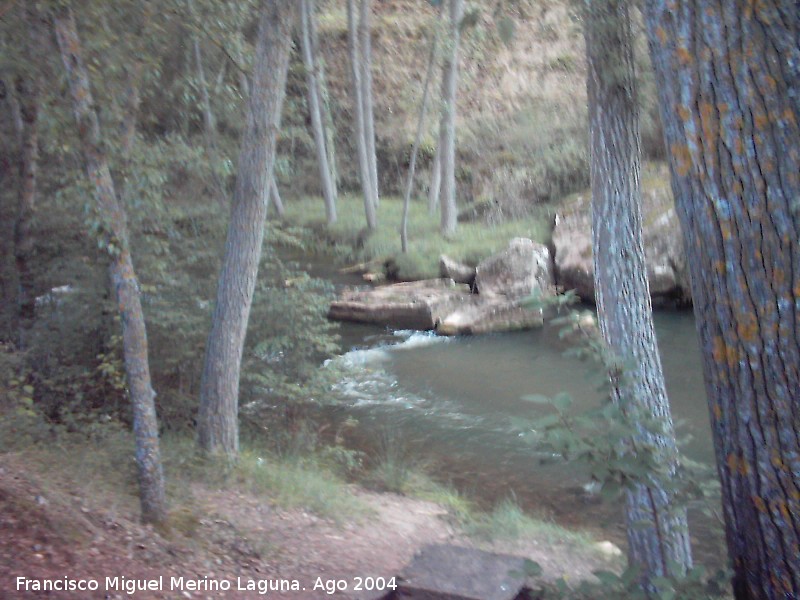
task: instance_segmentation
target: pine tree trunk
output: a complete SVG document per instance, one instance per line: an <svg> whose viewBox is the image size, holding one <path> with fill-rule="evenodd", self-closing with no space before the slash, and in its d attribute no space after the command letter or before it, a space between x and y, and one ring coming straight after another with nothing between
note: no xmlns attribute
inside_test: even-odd
<svg viewBox="0 0 800 600"><path fill-rule="evenodd" d="M437 26L433 32L423 87L423 94L414 142L412 148L405 190L401 227L401 249L404 254L408 249L408 217L413 186L417 156L423 132L425 116L426 115L431 81L434 67L439 30Z"/></svg>
<svg viewBox="0 0 800 600"><path fill-rule="evenodd" d="M734 571L733 588L737 600L800 598L800 281L800 66L800 9L794 0L766 0L754 3L737 0L647 0L646 24L656 75L675 198L691 272L692 289L722 498L728 548Z"/></svg>
<svg viewBox="0 0 800 600"><path fill-rule="evenodd" d="M206 348L201 386L198 422L198 441L201 449L212 454L221 454L233 458L238 454L238 397L242 355L262 247L267 206L267 187L273 176L276 139L280 124L296 9L295 0L262 0L251 91L227 238L210 332Z"/></svg>
<svg viewBox="0 0 800 600"><path fill-rule="evenodd" d="M132 410L143 522L163 522L167 515L166 501L159 445L158 428L149 368L147 339L138 283L132 261L128 242L127 219L124 209L118 200L111 177L89 82L89 76L81 54L80 42L71 9L63 9L56 14L54 22L57 40L73 100L73 107L83 148L89 181L93 184L99 212L111 234L109 242L110 276L122 322L124 359Z"/></svg>
<svg viewBox="0 0 800 600"><path fill-rule="evenodd" d="M358 31L359 39L361 74L362 97L364 120L364 128L370 181L373 189L372 194L375 207L379 206L380 199L375 137L373 108L372 81L371 28L371 0L360 0L360 14Z"/></svg>
<svg viewBox="0 0 800 600"><path fill-rule="evenodd" d="M464 11L463 0L449 0L450 24L450 29L448 53L445 60L442 83L442 99L443 103L440 128L442 189L440 229L442 234L446 236L452 235L456 231L457 219L455 169L455 127L460 35L460 26Z"/></svg>
<svg viewBox="0 0 800 600"><path fill-rule="evenodd" d="M600 330L609 350L628 366L622 379L612 377L614 398L623 409L656 421L661 431L647 431L644 424L630 446L634 448L649 448L670 474L678 469L678 452L654 329L643 242L640 183L640 138L633 50L633 36L627 0L590 0L586 6L584 24L588 62L588 87L590 130L593 242L595 293ZM675 495L658 476L649 476L626 491L626 512L629 565L640 567L645 588L650 588L653 578L668 576L681 577L691 568L692 562L685 508L675 507Z"/></svg>
<svg viewBox="0 0 800 600"><path fill-rule="evenodd" d="M313 48L311 37L312 0L301 0L301 43L303 59L306 72L308 108L310 112L320 174L320 179L326 210L327 225L333 225L337 221L336 206L336 198L330 168L328 164L328 154L326 148L326 138L319 94L319 87L317 79L316 58L313 53Z"/></svg>
<svg viewBox="0 0 800 600"><path fill-rule="evenodd" d="M377 228L376 205L374 194L374 188L371 183L370 167L365 132L365 120L363 107L360 59L360 54L356 28L355 0L348 0L347 8L348 24L348 48L350 56L353 91L353 100L355 116L357 149L359 164L359 170L363 193L367 226L371 229Z"/></svg>

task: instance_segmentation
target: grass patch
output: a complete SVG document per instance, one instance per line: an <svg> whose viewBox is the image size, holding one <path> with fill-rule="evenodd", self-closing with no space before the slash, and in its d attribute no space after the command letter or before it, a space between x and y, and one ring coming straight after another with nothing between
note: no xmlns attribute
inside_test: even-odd
<svg viewBox="0 0 800 600"><path fill-rule="evenodd" d="M354 495L346 482L336 474L331 466L325 464L314 454L280 456L265 450L243 447L236 462L205 458L197 454L193 440L178 436L165 438L162 443L167 480L173 488L185 488L185 483L197 481L214 486L232 487L257 496L264 496L274 505L284 508L301 508L337 522L362 516L368 512L367 506ZM180 495L179 491L172 489L172 496Z"/></svg>
<svg viewBox="0 0 800 600"><path fill-rule="evenodd" d="M539 242L548 243L550 234L549 225L550 217L546 210L536 210L531 215L517 220L488 225L482 222L459 223L457 233L450 240L439 234L439 215L429 215L426 203L418 200L411 203L408 226L409 253L402 255L399 230L402 216L402 199L397 197L382 197L378 213L378 226L374 232L366 232L363 200L359 195L339 195L337 207L338 222L330 228L326 226L323 201L317 197L305 197L287 201L285 222L290 225L298 225L309 229L309 236L320 242L317 249L338 256L344 262L364 262L376 259L393 262L398 272L397 277L406 279L439 277L438 261L441 253L472 265L505 248L513 237L527 237Z"/></svg>
<svg viewBox="0 0 800 600"><path fill-rule="evenodd" d="M505 499L495 506L491 512L485 513L474 513L469 520L464 523L464 528L468 535L485 541L535 539L551 544L564 543L577 547L593 547L595 543L591 536L583 532L570 530L559 525L550 520L539 518L526 514L513 499Z"/></svg>

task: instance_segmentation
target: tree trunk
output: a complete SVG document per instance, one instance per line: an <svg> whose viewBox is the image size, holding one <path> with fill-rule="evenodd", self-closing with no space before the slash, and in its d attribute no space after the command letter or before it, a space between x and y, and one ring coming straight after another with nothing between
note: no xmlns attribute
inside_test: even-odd
<svg viewBox="0 0 800 600"><path fill-rule="evenodd" d="M198 438L200 449L213 454L223 454L233 458L238 454L238 400L241 363L246 332L262 247L267 206L267 186L273 176L276 139L280 124L296 8L294 0L262 0L251 93L249 98L246 126L241 147L237 179L232 203L231 216L210 331L206 349L201 385L198 424Z"/></svg>
<svg viewBox="0 0 800 600"><path fill-rule="evenodd" d="M624 411L656 421L659 431L649 431L640 423L638 434L628 444L633 448L648 448L671 475L678 469L678 452L654 329L643 242L640 183L640 137L633 49L634 42L627 0L590 0L586 6L584 25L588 65L587 87L589 100L594 271L595 293L600 330L610 352L628 366L622 378L612 376L614 398ZM626 514L629 564L640 568L645 589L657 577L681 577L691 568L692 562L685 508L675 507L675 492L667 489L658 476L648 475L626 491Z"/></svg>
<svg viewBox="0 0 800 600"><path fill-rule="evenodd" d="M301 42L303 59L306 72L308 107L310 112L320 174L320 179L326 210L327 224L332 225L337 221L336 207L336 199L332 176L328 162L328 156L326 148L326 138L320 102L316 68L316 57L314 56L310 30L313 7L313 0L301 0L300 6L301 16Z"/></svg>
<svg viewBox="0 0 800 600"><path fill-rule="evenodd" d="M356 31L355 0L348 0L347 8L348 24L348 48L350 56L351 70L353 81L353 99L356 127L356 137L360 177L362 185L367 225L369 229L377 228L376 205L374 194L374 188L371 183L370 167L365 132L365 120L363 106L359 45Z"/></svg>
<svg viewBox="0 0 800 600"><path fill-rule="evenodd" d="M449 46L444 65L442 84L442 110L440 126L442 195L440 229L442 234L446 236L452 235L456 231L457 221L455 172L455 123L460 34L460 26L464 11L463 0L449 0L450 24Z"/></svg>
<svg viewBox="0 0 800 600"><path fill-rule="evenodd" d="M334 191L334 197L338 197L338 183L339 177L336 157L335 140L335 134L336 130L334 122L325 78L324 61L320 59L320 47L317 32L314 4L312 0L309 22L312 54L316 59L315 63L316 71L317 95L320 100L323 117L324 130L326 135L326 148L328 155L328 163Z"/></svg>
<svg viewBox="0 0 800 600"><path fill-rule="evenodd" d="M442 146L442 139L440 134L437 138L437 146L431 170L431 181L428 193L428 207L430 215L435 215L439 208L442 170L441 166Z"/></svg>
<svg viewBox="0 0 800 600"><path fill-rule="evenodd" d="M279 218L283 218L285 215L285 210L276 181L275 177L273 176L270 181L269 190L270 198L275 207L277 214Z"/></svg>
<svg viewBox="0 0 800 600"><path fill-rule="evenodd" d="M733 588L736 599L800 598L800 324L800 170L800 10L793 0L765 0L756 3L726 0L647 0L646 23L658 85L660 105L672 175L672 186L691 270L692 291L722 496L728 548L734 571Z"/></svg>
<svg viewBox="0 0 800 600"><path fill-rule="evenodd" d="M414 142L410 159L405 191L401 227L401 248L403 253L406 253L408 249L407 229L410 200L412 191L417 157L424 126L424 122L428 103L430 84L432 77L435 60L439 29L437 26L434 30L431 40L431 44L425 78L423 86L423 94Z"/></svg>
<svg viewBox="0 0 800 600"><path fill-rule="evenodd" d="M32 227L35 208L38 162L38 87L34 74L32 79L17 75L14 82L15 89L10 94L10 101L17 104L18 114L14 115L20 143L18 165L19 181L17 211L14 226L14 256L18 279L17 302L18 332L18 343L20 348L25 348L28 342L27 334L34 320L35 306L34 278L31 269L30 262L35 246Z"/></svg>
<svg viewBox="0 0 800 600"><path fill-rule="evenodd" d="M364 120L364 129L370 180L373 190L372 194L375 207L378 208L380 199L375 137L373 109L372 82L371 29L371 0L360 0L360 14L358 31L359 37L361 75L362 97Z"/></svg>
<svg viewBox="0 0 800 600"><path fill-rule="evenodd" d="M110 259L110 276L122 322L124 359L133 415L133 425L136 443L136 459L139 473L142 519L146 522L163 522L167 514L163 475L159 449L158 428L149 368L147 339L138 283L132 262L128 240L127 219L124 208L118 200L110 174L89 82L88 72L82 58L80 43L71 9L63 9L58 12L54 21L57 40L73 100L73 107L84 153L89 181L93 184L99 213L110 233L108 248Z"/></svg>

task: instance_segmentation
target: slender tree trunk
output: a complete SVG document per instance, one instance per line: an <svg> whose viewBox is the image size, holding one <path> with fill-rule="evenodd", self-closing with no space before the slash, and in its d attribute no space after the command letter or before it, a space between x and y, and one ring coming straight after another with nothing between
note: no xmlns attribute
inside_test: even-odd
<svg viewBox="0 0 800 600"><path fill-rule="evenodd" d="M588 62L588 86L590 132L594 271L598 317L601 333L610 351L628 366L622 377L612 377L614 398L624 411L658 422L659 431L649 431L644 424L630 444L633 451L649 448L671 475L678 470L678 452L654 329L643 242L640 183L640 137L633 49L634 42L627 0L588 0L586 7L584 25ZM685 508L675 506L675 492L668 489L659 477L651 474L626 491L626 512L629 564L640 568L645 589L650 588L654 578L668 576L681 577L691 568L692 562Z"/></svg>
<svg viewBox="0 0 800 600"><path fill-rule="evenodd" d="M677 213L680 219L691 276L694 309L702 353L707 396L722 497L728 548L734 571L733 590L737 600L800 598L800 257L800 44L800 9L794 0L766 0L754 3L737 0L648 0L645 5L647 31L657 80Z"/></svg>
<svg viewBox="0 0 800 600"><path fill-rule="evenodd" d="M452 235L456 231L457 223L455 168L455 124L460 35L460 26L464 11L463 0L449 0L450 28L448 53L445 60L442 83L442 110L440 126L442 191L440 229L442 234L446 236Z"/></svg>
<svg viewBox="0 0 800 600"><path fill-rule="evenodd" d="M270 181L269 190L270 198L275 207L277 214L279 218L283 218L285 215L285 210L278 187L274 175Z"/></svg>
<svg viewBox="0 0 800 600"><path fill-rule="evenodd" d="M201 449L212 454L222 454L232 458L238 454L238 397L242 355L262 247L267 206L267 187L273 176L277 134L279 130L296 10L295 0L263 0L261 6L251 93L248 104L247 119L240 154L239 165L223 262L219 278L216 303L206 350L201 385L198 424L198 441Z"/></svg>
<svg viewBox="0 0 800 600"><path fill-rule="evenodd" d="M441 165L442 157L442 139L440 134L437 138L437 146L431 170L431 181L428 193L428 204L429 214L433 216L438 212L440 200L442 169Z"/></svg>
<svg viewBox="0 0 800 600"><path fill-rule="evenodd" d="M436 26L433 32L425 77L423 87L423 94L414 142L412 148L405 190L401 228L401 248L403 253L407 252L408 248L408 242L407 229L410 200L413 188L414 175L419 147L424 127L424 122L427 109L430 87L435 62L436 50L439 30Z"/></svg>
<svg viewBox="0 0 800 600"><path fill-rule="evenodd" d="M110 174L86 67L83 61L80 43L71 9L60 9L54 20L57 40L73 100L73 107L84 152L88 177L94 188L99 212L111 234L109 242L110 275L121 317L123 334L123 352L133 415L133 425L136 443L136 459L139 473L142 519L146 522L164 522L167 512L158 435L158 428L149 368L146 331L139 286L133 265L128 241L127 218L123 207L118 200Z"/></svg>
<svg viewBox="0 0 800 600"><path fill-rule="evenodd" d="M144 63L139 60L134 58L131 65L127 71L127 78L125 98L120 141L120 145L123 157L126 161L129 160L134 146L136 133L137 129L139 108L141 103L141 94L140 89L142 76L144 68Z"/></svg>
<svg viewBox="0 0 800 600"><path fill-rule="evenodd" d="M370 166L365 134L365 120L363 107L359 45L356 30L355 0L348 0L347 8L348 22L348 47L350 58L353 83L353 99L356 127L356 137L360 177L362 185L367 225L369 229L377 228L376 205L374 194L374 188L371 183Z"/></svg>
<svg viewBox="0 0 800 600"><path fill-rule="evenodd" d="M33 81L21 76L15 77L15 88L12 98L19 103L19 116L21 127L20 136L21 144L18 162L19 182L17 212L14 227L14 255L18 278L17 312L18 316L18 343L20 348L27 347L27 334L34 320L35 305L34 279L30 263L35 246L35 241L32 228L35 209L38 161L38 86L34 74Z"/></svg>
<svg viewBox="0 0 800 600"><path fill-rule="evenodd" d="M313 48L310 31L313 8L313 0L301 0L301 42L303 59L307 78L307 93L309 112L310 112L320 174L320 179L326 210L327 223L332 226L337 220L335 191L328 161L328 156L326 148L326 138L319 96L319 88L317 79L316 58L313 53Z"/></svg>
<svg viewBox="0 0 800 600"><path fill-rule="evenodd" d="M361 81L362 91L361 95L363 106L365 136L370 180L373 190L373 201L376 208L380 200L373 111L372 78L371 33L371 0L360 0L360 14L358 31L361 60Z"/></svg>
<svg viewBox="0 0 800 600"><path fill-rule="evenodd" d="M320 46L317 33L314 5L312 0L309 23L312 53L316 59L315 64L317 75L315 79L318 87L317 95L320 100L323 117L324 129L326 136L326 148L328 155L328 162L335 197L338 197L338 183L339 179L335 145L335 135L336 129L332 113L331 105L325 78L324 60L321 59Z"/></svg>

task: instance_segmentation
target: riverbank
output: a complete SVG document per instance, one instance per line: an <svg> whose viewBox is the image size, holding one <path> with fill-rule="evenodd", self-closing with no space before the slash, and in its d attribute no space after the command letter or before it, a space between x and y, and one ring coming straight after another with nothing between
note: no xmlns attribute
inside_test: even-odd
<svg viewBox="0 0 800 600"><path fill-rule="evenodd" d="M4 541L0 553L0 590L14 594L16 578L98 580L101 588L96 594L57 592L51 598L125 597L122 592L105 596L105 576L148 579L180 577L208 582L229 582L230 591L188 590L179 595L167 589L135 593L137 598L263 598L258 589L237 589L238 582L297 581L306 591L269 592L271 597L326 598L329 592L313 588L318 579L354 581L356 577L395 577L419 550L431 543L446 543L524 556L542 565L542 580L564 579L575 584L597 570L618 570L622 563L609 543L599 545L588 536L526 517L509 505L490 514L472 513L463 497L443 502L443 491L421 490L414 496L370 491L309 460L291 460L245 450L237 467L199 464L189 440L167 438L163 444L171 507L169 523L159 530L139 525L134 472L128 456L129 434L121 432L92 441L71 436L51 444L0 454L0 535ZM343 599L364 597L351 589L335 594Z"/></svg>

